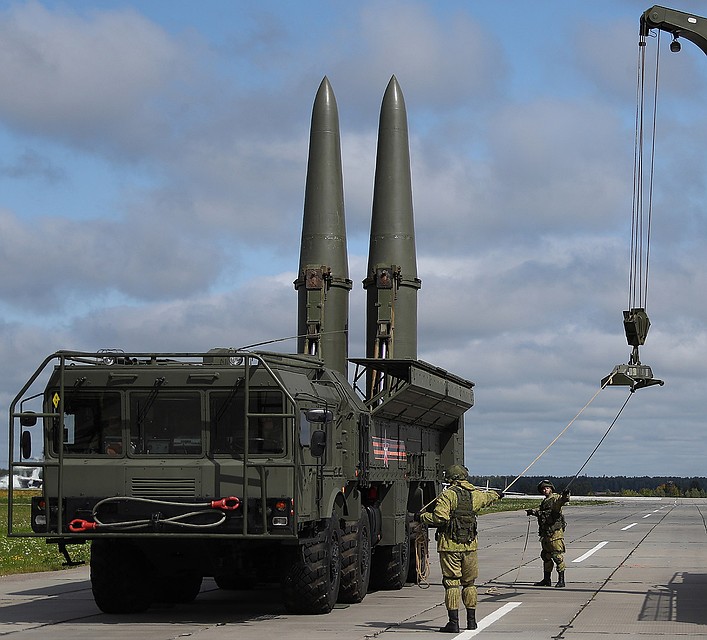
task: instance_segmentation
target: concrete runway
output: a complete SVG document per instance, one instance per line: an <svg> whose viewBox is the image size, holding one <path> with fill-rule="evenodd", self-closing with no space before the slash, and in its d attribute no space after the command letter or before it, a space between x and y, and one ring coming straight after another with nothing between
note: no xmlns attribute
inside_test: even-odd
<svg viewBox="0 0 707 640"><path fill-rule="evenodd" d="M531 520L528 541L524 552L529 520L523 511L486 515L480 518L478 629L454 635L434 633L447 621L437 555L432 548L428 588L411 585L401 590L369 593L361 604L339 607L325 616L291 616L284 612L275 589L229 592L219 590L210 578L205 580L199 597L191 604L156 607L143 614L127 616L101 614L92 600L88 568L84 567L57 572L0 577L0 636L15 640L145 639L162 640L185 638L200 640L288 638L294 640L342 639L418 640L429 636L462 639L476 637L521 640L546 639L581 640L636 637L645 640L707 637L707 499L658 499L627 499L590 506L576 500L566 507L567 588L561 589L531 586L543 576L535 520Z"/></svg>

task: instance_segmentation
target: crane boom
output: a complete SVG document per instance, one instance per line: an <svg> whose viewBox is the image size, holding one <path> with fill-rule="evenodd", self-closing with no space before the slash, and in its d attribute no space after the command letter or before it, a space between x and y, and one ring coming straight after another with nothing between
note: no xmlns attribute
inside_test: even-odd
<svg viewBox="0 0 707 640"><path fill-rule="evenodd" d="M656 5L643 13L640 22L640 36L648 36L650 29L657 29L671 33L676 41L679 38L684 38L696 44L707 55L707 19L687 13Z"/></svg>

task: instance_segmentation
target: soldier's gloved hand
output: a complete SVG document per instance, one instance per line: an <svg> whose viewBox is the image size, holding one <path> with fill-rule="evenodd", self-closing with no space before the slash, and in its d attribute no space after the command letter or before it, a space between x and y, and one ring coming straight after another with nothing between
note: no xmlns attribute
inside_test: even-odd
<svg viewBox="0 0 707 640"><path fill-rule="evenodd" d="M569 498L570 496L570 491L569 489L565 489L562 493L562 496L566 498Z"/></svg>
<svg viewBox="0 0 707 640"><path fill-rule="evenodd" d="M499 490L495 490L495 491L497 494L499 499L502 499L504 497L504 493L503 492Z"/></svg>
<svg viewBox="0 0 707 640"><path fill-rule="evenodd" d="M413 514L413 518L414 522L420 522L421 520L421 512L418 511Z"/></svg>
<svg viewBox="0 0 707 640"><path fill-rule="evenodd" d="M526 511L526 515L531 516L535 515L534 514L532 509L527 509Z"/></svg>

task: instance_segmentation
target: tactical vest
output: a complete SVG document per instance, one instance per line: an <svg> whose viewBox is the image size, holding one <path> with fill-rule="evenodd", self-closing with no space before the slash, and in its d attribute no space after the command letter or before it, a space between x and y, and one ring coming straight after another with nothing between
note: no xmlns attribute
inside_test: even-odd
<svg viewBox="0 0 707 640"><path fill-rule="evenodd" d="M545 498L538 509L538 519L539 535L546 536L560 530L564 531L566 528L566 523L562 512L553 511L552 507L553 502Z"/></svg>
<svg viewBox="0 0 707 640"><path fill-rule="evenodd" d="M467 544L476 539L477 533L477 520L475 512L473 510L473 498L471 492L459 486L452 486L451 489L457 494L458 502L457 506L451 515L448 530L448 534L453 542L461 544Z"/></svg>

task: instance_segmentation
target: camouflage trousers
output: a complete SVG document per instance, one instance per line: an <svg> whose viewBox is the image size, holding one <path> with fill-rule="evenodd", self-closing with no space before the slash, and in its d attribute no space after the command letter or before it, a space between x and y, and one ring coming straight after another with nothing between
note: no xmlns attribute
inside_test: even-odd
<svg viewBox="0 0 707 640"><path fill-rule="evenodd" d="M445 605L448 610L458 610L460 605L460 587L461 589L461 600L466 608L476 608L477 602L477 590L474 582L478 576L478 563L476 551L439 551L441 569L443 578L442 583L445 589Z"/></svg>
<svg viewBox="0 0 707 640"><path fill-rule="evenodd" d="M554 536L544 536L540 537L542 549L540 558L543 560L543 568L545 573L551 573L553 568L556 567L558 572L565 572L565 567L564 558L565 548L564 539L562 535L555 534Z"/></svg>

